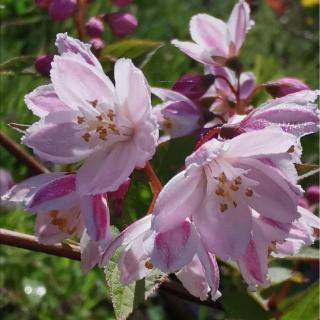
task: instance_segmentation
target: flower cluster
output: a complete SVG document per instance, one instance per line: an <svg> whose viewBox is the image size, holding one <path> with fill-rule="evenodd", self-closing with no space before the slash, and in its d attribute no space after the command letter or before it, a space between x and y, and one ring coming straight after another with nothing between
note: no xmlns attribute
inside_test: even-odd
<svg viewBox="0 0 320 320"><path fill-rule="evenodd" d="M42 243L56 243L72 236L81 238L82 268L88 270L97 264L105 266L118 248L123 248L118 263L122 283L128 283L143 278L155 267L166 273L175 273L188 291L203 300L210 296L214 300L220 296L217 258L236 262L243 277L250 289L268 285L268 256L281 257L296 254L302 246L312 244L315 239L314 228L319 228L319 219L305 206L300 205L303 191L299 185L295 164L300 162L302 152L299 138L319 130L319 113L314 102L320 92L311 90L300 80L289 77L258 85L252 72L243 72L239 57L246 34L253 25L248 4L243 0L238 0L227 23L206 14L199 14L191 18L190 31L193 42L171 41L175 46L192 58L204 65L204 75L187 74L180 78L170 89L150 88L142 72L128 59L119 59L114 66L114 83L104 73L102 67L87 45L64 34L58 34L56 44L59 54L54 56L50 75L51 83L37 88L25 97L26 106L40 119L27 129L22 140L40 159L59 164L75 164L76 171L42 174L14 186L3 196L4 200L23 204L28 211L37 213L36 233ZM185 167L165 185L157 198L151 214L131 224L116 237L111 234L108 200L122 201L130 183L129 177L135 168L143 168L156 152L157 144L190 134L198 135L198 139L193 152L185 160ZM259 90L266 90L274 97L256 108L251 105L252 96ZM101 35L101 20L91 19L87 25L87 33L93 37ZM151 94L163 101L152 109ZM314 188L307 196L319 196L319 189Z"/></svg>

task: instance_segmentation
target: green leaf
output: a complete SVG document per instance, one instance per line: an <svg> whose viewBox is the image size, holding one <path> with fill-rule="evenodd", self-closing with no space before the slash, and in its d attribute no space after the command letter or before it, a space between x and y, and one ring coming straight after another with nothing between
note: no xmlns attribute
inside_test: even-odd
<svg viewBox="0 0 320 320"><path fill-rule="evenodd" d="M142 303L156 290L160 283L160 279L163 275L161 272L155 269L144 279L137 281L134 283L127 285L122 284L120 280L120 273L118 267L118 261L120 254L119 250L117 252L107 265L105 269L107 292L111 299L114 308L115 316L117 320L123 320L127 318L133 311L137 307Z"/></svg>
<svg viewBox="0 0 320 320"><path fill-rule="evenodd" d="M319 290L319 286L318 281L308 288L308 289L298 302L293 305L291 309L280 319L285 320L299 320L303 319L314 320L318 319L319 305L318 307Z"/></svg>
<svg viewBox="0 0 320 320"><path fill-rule="evenodd" d="M99 59L106 70L111 69L113 63L116 59L124 57L132 59L137 64L143 67L154 53L164 44L158 41L154 41L142 39L129 39L127 40L123 40L113 43L109 45L103 50Z"/></svg>
<svg viewBox="0 0 320 320"><path fill-rule="evenodd" d="M299 176L299 180L301 180L310 176L314 174L316 174L320 172L320 166L315 164L295 164L295 166Z"/></svg>
<svg viewBox="0 0 320 320"><path fill-rule="evenodd" d="M8 60L0 64L0 74L11 75L26 72L26 69L32 67L34 62L35 56L21 56L19 57L15 57ZM29 72L27 73L31 73L30 69Z"/></svg>
<svg viewBox="0 0 320 320"><path fill-rule="evenodd" d="M230 318L239 319L254 320L258 319L261 320L265 320L272 319L272 315L264 309L258 301L253 294L242 292L235 290L225 290L224 288L222 296L220 300L227 314Z"/></svg>
<svg viewBox="0 0 320 320"><path fill-rule="evenodd" d="M281 267L270 267L269 270L269 274L270 280L273 285L279 283L280 283L289 279L292 277L292 270L287 268Z"/></svg>

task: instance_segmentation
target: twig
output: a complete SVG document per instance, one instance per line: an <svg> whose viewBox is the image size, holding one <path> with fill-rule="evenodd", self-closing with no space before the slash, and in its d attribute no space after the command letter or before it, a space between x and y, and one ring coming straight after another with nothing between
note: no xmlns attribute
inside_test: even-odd
<svg viewBox="0 0 320 320"><path fill-rule="evenodd" d="M148 210L148 214L152 212L154 208L156 200L162 188L162 185L152 166L150 162L148 161L146 165L143 169L146 175L148 176L149 180L150 187L153 194L153 198Z"/></svg>
<svg viewBox="0 0 320 320"><path fill-rule="evenodd" d="M41 252L56 256L80 261L81 254L80 253L80 247L76 245L56 244L51 245L43 244L39 243L36 237L31 235L22 233L0 228L0 244L29 250L34 251ZM160 286L160 290L164 291L186 300L197 303L213 307L213 301L201 301L187 292L178 281L174 280L168 278L168 280L163 282Z"/></svg>
<svg viewBox="0 0 320 320"><path fill-rule="evenodd" d="M74 23L78 33L78 38L82 41L85 35L84 23L85 9L87 0L77 0L77 10L74 16Z"/></svg>
<svg viewBox="0 0 320 320"><path fill-rule="evenodd" d="M35 174L48 173L49 171L46 167L29 154L18 144L12 139L0 131L0 144L16 157L18 159L22 162L26 164Z"/></svg>
<svg viewBox="0 0 320 320"><path fill-rule="evenodd" d="M48 254L66 258L74 260L80 260L80 246L61 244L51 244L53 245L43 244L39 243L36 237L31 235L0 228L0 244L8 245L11 246L30 250L39 252L43 252Z"/></svg>

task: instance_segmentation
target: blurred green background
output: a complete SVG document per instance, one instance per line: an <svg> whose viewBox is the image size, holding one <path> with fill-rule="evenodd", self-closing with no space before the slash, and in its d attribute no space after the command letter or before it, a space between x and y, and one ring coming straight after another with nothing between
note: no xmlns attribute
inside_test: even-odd
<svg viewBox="0 0 320 320"><path fill-rule="evenodd" d="M106 296L103 271L96 269L83 276L77 262L33 252L2 246L0 260L0 318L7 319L114 319L112 307ZM250 2L252 6L252 17L256 24L248 35L241 53L241 59L246 69L254 72L259 83L285 76L299 77L314 89L318 87L318 32L319 18L317 1L270 1L255 1ZM180 76L191 71L202 72L201 66L170 45L172 38L189 39L188 24L191 16L200 12L205 12L226 20L235 1L199 0L134 0L128 9L138 17L139 29L130 37L161 41L165 43L142 69L151 85L169 87ZM0 5L1 29L1 44L0 55L1 63L11 58L26 55L36 56L42 53L55 53L54 43L56 33L64 31L76 37L72 19L62 23L49 20L46 12L38 9L31 0L1 0ZM221 266L224 299L219 300L215 309L186 302L164 293L155 296L137 310L132 317L138 319L219 319L274 319L274 313L264 312L246 291L238 275ZM32 123L35 119L27 109L23 100L24 95L40 84L47 83L48 79L35 74L31 67L28 74L1 75L1 129L18 142L21 135L8 127L7 122ZM307 289L317 277L317 261L300 262L294 279L289 272L296 261L272 262L276 277L281 278L268 289L261 292L260 299L267 299L279 293L283 280L290 278L292 283L287 297L279 307L284 313L291 310L293 305L308 293ZM136 181L132 186L125 204L125 214L121 223L128 223L143 215L150 197L150 192L144 177L136 172ZM33 232L34 217L17 208L2 208L0 217L1 227L29 233ZM9 170L17 182L31 175L26 167L1 148L1 167ZM318 163L318 136L314 135L303 139L304 151L303 162ZM167 158L165 152L154 160L155 166L174 161L177 167L181 166L184 158L191 150L187 139L178 142L187 146L179 148L176 160ZM94 0L87 7L87 18L97 14L120 10L105 0ZM107 45L114 40L107 29L103 35ZM304 186L317 182L316 177L304 181ZM158 170L164 183L170 177ZM306 313L305 320L315 319L313 314ZM285 4L281 10L274 10L280 2ZM268 96L262 95L255 100L256 104Z"/></svg>

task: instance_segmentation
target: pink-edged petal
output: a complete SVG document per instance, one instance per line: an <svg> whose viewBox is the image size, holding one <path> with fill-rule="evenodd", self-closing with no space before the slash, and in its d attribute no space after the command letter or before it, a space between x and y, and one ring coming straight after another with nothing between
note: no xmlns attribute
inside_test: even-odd
<svg viewBox="0 0 320 320"><path fill-rule="evenodd" d="M319 217L312 212L300 206L298 208L298 212L299 212L304 223L305 223L309 226L315 228L320 229L320 221Z"/></svg>
<svg viewBox="0 0 320 320"><path fill-rule="evenodd" d="M233 42L235 45L237 51L239 51L244 41L246 33L250 28L252 24L252 22L250 22L250 8L247 2L243 0L240 0L234 7L231 13L230 17L228 21L228 27L230 31L231 38Z"/></svg>
<svg viewBox="0 0 320 320"><path fill-rule="evenodd" d="M135 166L139 168L143 168L148 160L150 160L154 154L159 136L159 133L157 121L154 115L147 113L142 120L143 120L134 130L133 141L135 148L135 158L131 158L134 162Z"/></svg>
<svg viewBox="0 0 320 320"><path fill-rule="evenodd" d="M246 175L248 178L259 183L260 184L253 187L253 197L247 197L248 204L263 216L282 222L290 222L299 217L297 210L298 203L300 195L297 193L297 189L293 189L287 181L273 168L264 164L260 161L252 159L242 159L237 165L244 169L249 171Z"/></svg>
<svg viewBox="0 0 320 320"><path fill-rule="evenodd" d="M56 173L50 173L42 174L29 178L22 182L15 185L7 192L2 196L2 201L10 203L21 203L27 206L30 201L36 192L46 184L59 178L64 176L66 174L63 172L58 172Z"/></svg>
<svg viewBox="0 0 320 320"><path fill-rule="evenodd" d="M256 82L255 75L251 72L243 72L245 73L241 73L240 80L240 99L242 100L246 99L250 96L253 91L255 87L255 80Z"/></svg>
<svg viewBox="0 0 320 320"><path fill-rule="evenodd" d="M57 35L55 45L57 46L59 54L61 55L67 53L71 53L78 54L85 62L98 68L102 70L102 67L100 63L93 53L90 51L91 46L90 44L86 44L78 40L71 37L69 37L67 33L60 33L58 34Z"/></svg>
<svg viewBox="0 0 320 320"><path fill-rule="evenodd" d="M175 274L178 278L182 283L182 284L193 296L198 297L202 301L206 300L209 292L210 288L207 282L205 272L201 262L197 254L196 254L191 261L178 272Z"/></svg>
<svg viewBox="0 0 320 320"><path fill-rule="evenodd" d="M88 64L81 58L75 54L67 53L62 56L55 56L52 66L51 73L51 78L55 91L61 100L69 107L76 110L80 107L93 108L90 102L94 101L98 104L105 103L113 105L114 101L114 87L111 81L102 71Z"/></svg>
<svg viewBox="0 0 320 320"><path fill-rule="evenodd" d="M80 169L77 176L77 187L79 192L83 195L109 192L117 190L120 186L129 176L132 172L135 166L136 154L136 150L133 144L129 142L119 142L107 149L95 153L87 159Z"/></svg>
<svg viewBox="0 0 320 320"><path fill-rule="evenodd" d="M193 225L189 220L185 220L183 223L165 232L157 233L154 239L154 248L151 257L152 263L158 268L162 271L167 273L174 272L180 269L191 261L196 251L198 244L198 235Z"/></svg>
<svg viewBox="0 0 320 320"><path fill-rule="evenodd" d="M48 213L39 214L36 216L35 227L35 235L38 239L39 242L45 244L53 244L61 242L71 236L69 234L59 229L56 225L52 224L52 217L50 216L50 212L46 212Z"/></svg>
<svg viewBox="0 0 320 320"><path fill-rule="evenodd" d="M126 247L121 254L120 258L118 262L118 266L120 273L120 279L122 283L128 284L134 281L140 280L150 273L151 269L146 268L145 263L148 257L146 253L143 249L144 243L144 235L142 234Z"/></svg>
<svg viewBox="0 0 320 320"><path fill-rule="evenodd" d="M235 157L252 157L256 156L259 157L265 155L284 153L286 153L291 147L296 145L296 137L290 134L284 132L279 128L274 127L268 128L255 132L250 132L244 133L230 140L225 143L226 149L224 156L232 158Z"/></svg>
<svg viewBox="0 0 320 320"><path fill-rule="evenodd" d="M130 225L117 236L109 245L106 249L103 254L99 266L105 266L119 247L128 245L141 235L149 230L151 225L151 221L152 215L148 215L138 220Z"/></svg>
<svg viewBox="0 0 320 320"><path fill-rule="evenodd" d="M320 126L320 115L316 104L312 103L320 93L320 91L303 90L280 98L270 100L265 103L255 110L245 119L240 123L240 128L246 131L249 130L256 130L264 128L271 125L275 125L280 127L285 131L300 137L318 131Z"/></svg>
<svg viewBox="0 0 320 320"><path fill-rule="evenodd" d="M219 271L218 265L216 260L215 255L207 251L205 247L201 242L200 244L197 253L204 270L205 274L206 280L211 290L211 297L214 302L217 299L221 296L221 294L218 289L219 289L220 280Z"/></svg>
<svg viewBox="0 0 320 320"><path fill-rule="evenodd" d="M268 265L267 261L268 251L268 243L261 236L257 235L257 237L249 241L245 254L238 260L238 264L242 275L251 290L255 289L256 285L264 287L268 285L267 276Z"/></svg>
<svg viewBox="0 0 320 320"><path fill-rule="evenodd" d="M210 55L205 49L200 46L196 44L191 42L185 41L172 40L171 43L173 45L179 49L187 55L199 62L203 63L204 64L213 64L214 62Z"/></svg>
<svg viewBox="0 0 320 320"><path fill-rule="evenodd" d="M29 210L34 211L41 211L65 209L65 208L72 207L78 199L78 196L75 191L75 174L66 174L45 184L39 189L37 191L30 200L27 206Z"/></svg>
<svg viewBox="0 0 320 320"><path fill-rule="evenodd" d="M228 45L229 43L229 34L226 23L221 20L206 14L197 14L191 18L190 25L190 33L192 38L196 43L210 52L211 56L217 56L228 57L228 53L229 49Z"/></svg>
<svg viewBox="0 0 320 320"><path fill-rule="evenodd" d="M110 220L109 211L108 205L106 200L102 194L97 194L92 196L85 196L81 197L80 202L81 214L83 215L87 232L91 239L95 241L98 241L110 238L109 231Z"/></svg>
<svg viewBox="0 0 320 320"><path fill-rule="evenodd" d="M152 227L159 232L164 232L179 225L188 217L195 213L203 198L205 184L201 180L202 176L198 173L188 175L187 177L184 170L170 180L164 187L160 193L156 202L153 215Z"/></svg>
<svg viewBox="0 0 320 320"><path fill-rule="evenodd" d="M215 65L211 65L213 66L208 67L208 71L214 75L215 76L217 76L213 85L216 90L226 96L229 100L233 100L234 98L234 94L230 88L226 81L227 80L233 85L235 85L236 79L235 74L231 71L228 69L221 66Z"/></svg>
<svg viewBox="0 0 320 320"><path fill-rule="evenodd" d="M172 101L184 101L190 103L194 105L191 100L189 98L178 92L173 90L163 88L153 87L152 89L151 87L151 92L165 102ZM196 109L197 109L196 105L195 108Z"/></svg>
<svg viewBox="0 0 320 320"><path fill-rule="evenodd" d="M61 112L50 113L38 122L34 124L27 130L22 142L33 149L34 153L45 160L57 163L70 163L82 160L91 154L96 147L95 145L87 142L82 137L86 132L84 128L77 123L77 119L78 113L74 111L59 111Z"/></svg>
<svg viewBox="0 0 320 320"><path fill-rule="evenodd" d="M44 85L38 87L33 91L25 96L25 102L28 108L36 115L40 117L44 117L49 113L63 111L67 111L71 109L63 103L58 97L54 90L53 85Z"/></svg>
<svg viewBox="0 0 320 320"><path fill-rule="evenodd" d="M83 272L87 272L95 266L96 266L99 260L99 255L100 255L98 242L94 241L88 234L85 229L80 240L81 259L80 266L80 267Z"/></svg>
<svg viewBox="0 0 320 320"><path fill-rule="evenodd" d="M225 260L229 258L237 259L243 255L245 251L250 238L250 234L252 226L250 209L246 206L242 204L238 204L237 208L231 207L222 213L219 209L217 203L209 203L206 208L202 207L199 211L197 215L194 216L194 222L197 229L200 234L205 246L207 247L210 252L213 252L220 257Z"/></svg>
<svg viewBox="0 0 320 320"><path fill-rule="evenodd" d="M117 109L118 113L133 124L139 123L143 118L146 113L151 113L151 97L150 89L144 76L141 70L135 67L131 60L122 58L116 61L114 72L116 87L116 92L119 105Z"/></svg>

